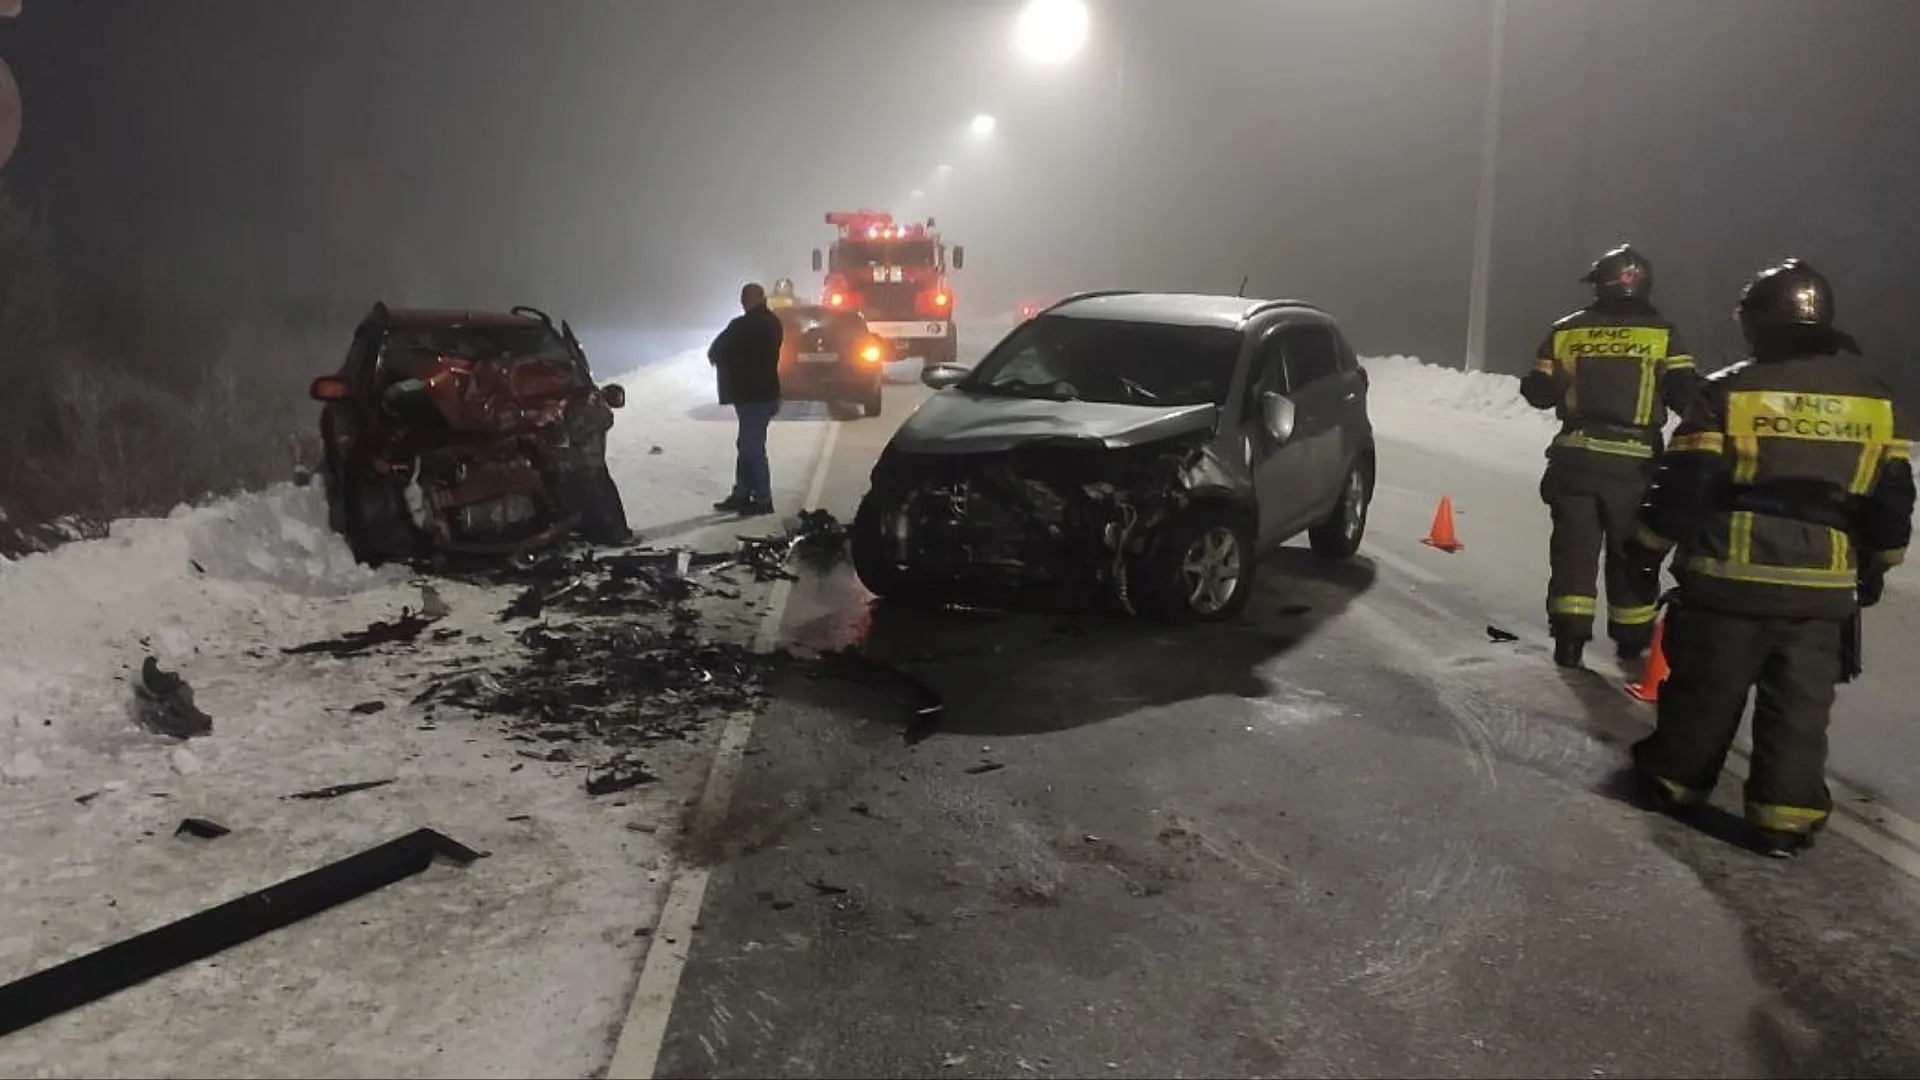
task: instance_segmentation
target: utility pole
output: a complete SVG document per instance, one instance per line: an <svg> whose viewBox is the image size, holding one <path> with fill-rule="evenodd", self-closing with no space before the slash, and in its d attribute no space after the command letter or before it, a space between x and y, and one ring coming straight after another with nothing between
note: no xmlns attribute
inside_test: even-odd
<svg viewBox="0 0 1920 1080"><path fill-rule="evenodd" d="M1475 232L1464 367L1470 371L1484 370L1488 313L1488 297L1500 120L1502 71L1508 0L1493 0L1492 31Z"/></svg>

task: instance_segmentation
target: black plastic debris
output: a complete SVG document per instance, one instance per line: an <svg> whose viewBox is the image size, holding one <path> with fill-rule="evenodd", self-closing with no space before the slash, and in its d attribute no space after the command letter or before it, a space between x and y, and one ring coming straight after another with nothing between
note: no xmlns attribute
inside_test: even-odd
<svg viewBox="0 0 1920 1080"><path fill-rule="evenodd" d="M1004 764L992 762L982 762L982 763L968 768L963 771L968 775L980 775L1004 769Z"/></svg>
<svg viewBox="0 0 1920 1080"><path fill-rule="evenodd" d="M296 922L424 871L438 857L463 866L485 856L431 829L420 829L377 847L25 977L0 988L0 1035L10 1034Z"/></svg>
<svg viewBox="0 0 1920 1080"><path fill-rule="evenodd" d="M186 835L202 839L216 839L231 834L231 829L217 822L204 818L190 817L182 820L175 832L175 836Z"/></svg>
<svg viewBox="0 0 1920 1080"><path fill-rule="evenodd" d="M396 780L388 779L349 783L296 793L284 798L295 800L317 800L337 798L341 796L392 784Z"/></svg>
<svg viewBox="0 0 1920 1080"><path fill-rule="evenodd" d="M664 454L664 448L659 445L651 445L649 452L650 455L660 455Z"/></svg>
<svg viewBox="0 0 1920 1080"><path fill-rule="evenodd" d="M150 731L181 739L207 735L212 729L212 718L196 707L192 689L181 676L161 670L156 658L150 655L144 659L139 677L134 686L136 721Z"/></svg>
<svg viewBox="0 0 1920 1080"><path fill-rule="evenodd" d="M603 771L590 775L585 782L585 789L588 794L596 797L616 793L657 781L658 777L633 762L621 762L613 765Z"/></svg>
<svg viewBox="0 0 1920 1080"><path fill-rule="evenodd" d="M391 622L375 621L363 630L353 631L334 638L283 648L282 652L288 654L304 654L321 653L340 658L364 652L384 644L411 642L435 621L404 608L401 617Z"/></svg>
<svg viewBox="0 0 1920 1080"><path fill-rule="evenodd" d="M843 895L849 892L847 888L828 883L823 880L810 880L806 884L818 894L825 896Z"/></svg>
<svg viewBox="0 0 1920 1080"><path fill-rule="evenodd" d="M1517 635L1493 625L1489 624L1485 628L1490 641L1497 643L1504 643L1520 640Z"/></svg>
<svg viewBox="0 0 1920 1080"><path fill-rule="evenodd" d="M350 714L361 715L370 715L380 713L387 708L386 702L378 700L372 700L355 704L349 710Z"/></svg>
<svg viewBox="0 0 1920 1080"><path fill-rule="evenodd" d="M100 796L104 792L98 791L94 791L80 795L75 798L75 802L80 805L85 806L89 804Z"/></svg>

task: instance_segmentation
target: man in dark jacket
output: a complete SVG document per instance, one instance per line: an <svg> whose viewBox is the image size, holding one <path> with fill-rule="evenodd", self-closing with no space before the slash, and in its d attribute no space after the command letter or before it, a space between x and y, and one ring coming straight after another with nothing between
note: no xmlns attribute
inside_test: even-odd
<svg viewBox="0 0 1920 1080"><path fill-rule="evenodd" d="M1662 428L1668 413L1682 414L1697 392L1699 376L1678 331L1651 304L1652 265L1629 245L1602 254L1582 280L1594 288L1595 302L1557 321L1539 347L1534 369L1521 380L1520 393L1535 408L1555 410L1563 426L1550 447L1539 494L1552 513L1547 609L1557 665L1578 668L1597 615L1596 575L1604 551L1608 632L1623 663L1638 658L1651 644L1658 589L1658 575L1622 556L1662 442Z"/></svg>
<svg viewBox="0 0 1920 1080"><path fill-rule="evenodd" d="M738 420L736 479L730 496L714 504L717 510L738 512L742 517L768 514L773 511L766 444L769 424L780 406L779 358L784 332L779 316L768 308L765 290L757 283L749 283L741 289L742 315L733 319L711 344L707 354L717 373L719 403L733 406Z"/></svg>
<svg viewBox="0 0 1920 1080"><path fill-rule="evenodd" d="M1664 635L1672 673L1661 689L1656 732L1633 746L1633 761L1659 800L1670 807L1702 804L1716 784L1754 690L1751 762L1744 809L1768 854L1788 856L1805 846L1833 809L1824 774L1829 716L1838 684L1857 672L1858 610L1879 601L1887 569L1902 562L1910 540L1915 490L1907 434L1898 428L1891 391L1859 356L1853 339L1833 326L1833 293L1825 278L1799 260L1790 260L1754 278L1742 296L1737 312L1753 357L1708 379L1661 462L1628 552L1651 567L1677 546L1673 570L1681 586Z"/></svg>

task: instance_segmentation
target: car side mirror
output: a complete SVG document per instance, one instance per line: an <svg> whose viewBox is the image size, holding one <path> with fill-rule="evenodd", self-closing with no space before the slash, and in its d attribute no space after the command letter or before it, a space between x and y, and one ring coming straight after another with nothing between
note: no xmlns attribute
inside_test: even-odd
<svg viewBox="0 0 1920 1080"><path fill-rule="evenodd" d="M956 271L964 268L964 245L955 245L952 252L953 258L953 267Z"/></svg>
<svg viewBox="0 0 1920 1080"><path fill-rule="evenodd" d="M1263 426L1269 435L1278 443L1286 443L1294 432L1296 420L1296 407L1290 399L1280 393L1268 392L1262 395L1260 403Z"/></svg>
<svg viewBox="0 0 1920 1080"><path fill-rule="evenodd" d="M817 248L812 250L811 255L811 262L812 270L817 273L821 271L823 267L823 259L821 250Z"/></svg>
<svg viewBox="0 0 1920 1080"><path fill-rule="evenodd" d="M601 388L601 396L608 406L613 409L623 408L626 403L626 397L623 387L617 384L609 384Z"/></svg>
<svg viewBox="0 0 1920 1080"><path fill-rule="evenodd" d="M351 393L347 380L338 376L323 376L313 380L310 386L310 396L313 400L323 402L337 402L347 400Z"/></svg>
<svg viewBox="0 0 1920 1080"><path fill-rule="evenodd" d="M934 390L941 390L954 385L967 376L969 369L959 365L942 363L924 367L920 377L923 384Z"/></svg>

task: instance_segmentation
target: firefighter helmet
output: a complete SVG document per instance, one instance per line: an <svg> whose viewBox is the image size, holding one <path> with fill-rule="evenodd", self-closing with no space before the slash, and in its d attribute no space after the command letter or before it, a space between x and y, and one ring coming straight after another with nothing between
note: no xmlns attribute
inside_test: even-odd
<svg viewBox="0 0 1920 1080"><path fill-rule="evenodd" d="M1801 326L1825 329L1833 326L1835 305L1832 289L1826 278L1811 266L1796 258L1790 258L1779 264L1764 270L1745 285L1736 311L1742 322L1759 327Z"/></svg>
<svg viewBox="0 0 1920 1080"><path fill-rule="evenodd" d="M1593 286L1596 297L1603 300L1649 299L1653 286L1653 268L1650 262L1629 244L1622 244L1599 257L1580 280Z"/></svg>

